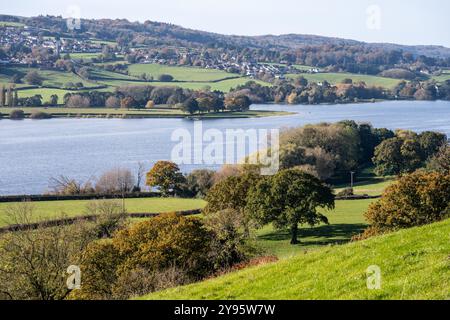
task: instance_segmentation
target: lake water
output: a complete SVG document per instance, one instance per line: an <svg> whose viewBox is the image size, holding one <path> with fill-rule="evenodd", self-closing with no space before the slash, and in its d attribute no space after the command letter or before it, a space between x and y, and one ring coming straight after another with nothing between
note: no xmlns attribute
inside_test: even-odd
<svg viewBox="0 0 450 320"><path fill-rule="evenodd" d="M170 140L175 129L184 128L192 132L195 122L181 119L53 119L51 120L28 120L20 121L0 120L0 195L39 194L48 190L50 178L62 175L82 180L86 180L114 167L127 167L136 171L139 162L143 162L148 169L158 160L170 160L172 148L178 143ZM263 110L290 111L297 113L291 116L243 119L223 119L202 121L204 130L214 128L223 131L227 129L270 129L301 126L309 123L334 122L347 119L362 122L369 122L378 127L410 129L418 132L432 130L445 133L450 137L450 102L439 101L435 102L383 102L371 104L327 105L314 106L254 105L252 109ZM186 172L203 166L182 166L182 170Z"/></svg>

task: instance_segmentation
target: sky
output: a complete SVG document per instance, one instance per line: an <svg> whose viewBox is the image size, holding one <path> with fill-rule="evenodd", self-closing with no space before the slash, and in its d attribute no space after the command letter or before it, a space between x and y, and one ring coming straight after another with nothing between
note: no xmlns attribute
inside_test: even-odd
<svg viewBox="0 0 450 320"><path fill-rule="evenodd" d="M82 18L125 18L131 21L144 21L148 20L171 23L189 28L225 34L247 35L284 34L294 33L320 35L359 40L369 42L385 42L415 45L443 45L450 48L450 1L446 0L140 0L110 0L106 1L90 0L13 0L1 9L1 13L25 16L33 16L44 14L68 16L79 11Z"/></svg>

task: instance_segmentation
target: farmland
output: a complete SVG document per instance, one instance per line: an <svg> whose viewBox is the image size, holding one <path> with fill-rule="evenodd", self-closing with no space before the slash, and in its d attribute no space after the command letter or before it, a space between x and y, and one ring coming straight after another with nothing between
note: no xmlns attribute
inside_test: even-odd
<svg viewBox="0 0 450 320"><path fill-rule="evenodd" d="M159 213L192 210L204 208L205 204L204 201L195 199L178 199L174 198L170 199L156 198L141 198L137 199L125 199L125 206L128 213ZM57 219L64 215L67 217L73 217L87 215L86 207L91 201L77 200L71 201L59 201L37 202L32 203L35 210L35 221ZM11 224L7 217L5 217L4 211L8 206L15 205L12 203L0 203L0 227Z"/></svg>
<svg viewBox="0 0 450 320"><path fill-rule="evenodd" d="M231 74L224 71L211 69L206 69L191 67L187 67L169 66L157 64L134 64L129 66L129 74L138 77L144 73L152 76L156 79L163 74L167 74L173 76L174 80L178 81L195 82L212 82L234 77L241 77L237 74Z"/></svg>
<svg viewBox="0 0 450 320"><path fill-rule="evenodd" d="M287 78L296 78L302 76L311 82L320 82L327 81L332 84L337 84L341 82L346 79L352 79L354 83L360 82L364 82L370 86L377 86L386 88L391 89L397 85L401 80L395 79L376 76L366 75L353 74L349 73L324 73L310 74L306 73L299 75L288 75Z"/></svg>

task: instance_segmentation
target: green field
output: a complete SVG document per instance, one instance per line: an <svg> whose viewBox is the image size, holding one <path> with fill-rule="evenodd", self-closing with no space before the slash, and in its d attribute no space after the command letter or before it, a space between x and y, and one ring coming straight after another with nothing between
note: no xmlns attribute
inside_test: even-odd
<svg viewBox="0 0 450 320"><path fill-rule="evenodd" d="M160 213L189 210L200 209L205 206L205 202L201 200L195 199L160 198L141 198L139 199L126 199L125 202L126 209L128 213ZM86 206L93 201L85 200L76 200L72 201L59 201L37 202L32 203L35 209L36 221L54 219L60 218L63 214L69 217L74 217L88 214L86 211ZM4 215L5 208L15 204L11 203L0 203L0 227L8 225L11 223ZM122 200L116 200L120 202Z"/></svg>
<svg viewBox="0 0 450 320"><path fill-rule="evenodd" d="M64 88L67 83L77 83L81 82L86 88L99 86L97 84L87 81L83 79L76 74L67 72L50 70L41 70L37 68L17 67L8 67L1 69L0 81L6 83L10 82L10 78L15 74L20 74L18 75L24 76L30 71L35 71L39 73L44 79L43 86L55 87L60 88Z"/></svg>
<svg viewBox="0 0 450 320"><path fill-rule="evenodd" d="M357 195L364 195L366 194L370 196L380 196L389 185L393 183L393 178L382 178L376 177L378 178L372 178L368 181L358 182L354 184L354 193ZM339 186L335 189L335 193L337 193L350 186Z"/></svg>
<svg viewBox="0 0 450 320"><path fill-rule="evenodd" d="M138 77L144 73L148 75L152 75L156 80L160 75L164 74L168 74L174 77L174 80L178 81L195 82L208 82L217 81L225 79L232 77L240 77L239 75L235 74L228 73L220 70L191 67L169 66L158 64L131 64L128 69L130 74Z"/></svg>
<svg viewBox="0 0 450 320"><path fill-rule="evenodd" d="M128 86L141 86L179 87L187 89L198 90L205 89L218 90L224 92L229 92L233 88L246 83L253 80L249 78L237 78L235 79L230 79L221 81L213 82L156 82L158 81L150 82L133 81L121 80L116 80L110 79L106 80L98 79L98 84L106 85L111 87ZM269 86L270 84L260 81L256 80L256 82L262 85Z"/></svg>
<svg viewBox="0 0 450 320"><path fill-rule="evenodd" d="M386 88L390 89L395 87L401 80L395 79L376 76L345 73L319 73L317 74L295 74L287 75L288 78L296 78L302 76L311 82L320 82L327 81L332 84L336 84L340 83L345 79L350 78L355 83L363 81L369 86L377 86Z"/></svg>
<svg viewBox="0 0 450 320"><path fill-rule="evenodd" d="M299 234L300 245L290 245L290 234L288 230L282 231L276 230L271 226L267 226L257 232L258 245L269 255L275 255L280 258L289 258L305 251L328 245L339 244L349 242L353 236L361 233L368 226L363 216L368 207L374 200L347 200L345 201L336 201L336 209L328 212L323 212L329 219L330 225L324 225L313 227L309 227L305 226L300 229Z"/></svg>
<svg viewBox="0 0 450 320"><path fill-rule="evenodd" d="M23 27L26 26L22 23L13 22L5 21L0 21L0 27Z"/></svg>
<svg viewBox="0 0 450 320"><path fill-rule="evenodd" d="M195 300L251 300L255 299L264 300L270 299L277 300L364 300L368 299L383 300L433 299L444 300L450 299L450 262L449 258L450 246L450 220L419 228L415 228L359 242L326 248L298 255L293 258L274 263L247 269L217 278L188 286L180 287L149 295L142 299ZM367 286L367 277L366 270L371 266L378 266L381 270L381 290L369 290Z"/></svg>

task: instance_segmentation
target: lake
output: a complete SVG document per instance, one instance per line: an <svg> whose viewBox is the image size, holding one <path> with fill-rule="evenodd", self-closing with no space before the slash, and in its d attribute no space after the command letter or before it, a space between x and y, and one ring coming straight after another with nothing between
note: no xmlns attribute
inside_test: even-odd
<svg viewBox="0 0 450 320"><path fill-rule="evenodd" d="M136 171L139 162L143 162L148 169L158 160L170 160L172 148L178 143L170 140L175 129L183 128L193 131L195 121L179 119L52 119L50 120L28 120L20 121L0 120L0 195L37 194L45 192L49 187L50 178L62 175L81 180L87 180L115 167L126 167ZM383 102L368 104L326 105L312 106L254 105L251 109L260 110L291 111L297 113L290 116L246 119L228 119L206 120L202 122L205 130L214 128L223 131L227 129L271 129L287 127L296 127L311 123L334 122L347 119L362 122L370 122L376 127L397 128L413 130L419 132L430 130L442 132L450 136L450 102L439 101L435 102ZM205 166L182 166L182 170L186 172Z"/></svg>

